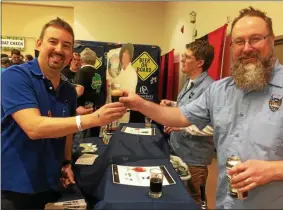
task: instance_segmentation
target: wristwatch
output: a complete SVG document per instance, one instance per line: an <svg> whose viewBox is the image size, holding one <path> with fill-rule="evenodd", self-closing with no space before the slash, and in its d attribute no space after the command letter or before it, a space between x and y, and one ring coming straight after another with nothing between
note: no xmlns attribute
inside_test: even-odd
<svg viewBox="0 0 283 210"><path fill-rule="evenodd" d="M63 167L69 164L72 164L72 161L70 160L64 160L62 164L62 168Z"/></svg>

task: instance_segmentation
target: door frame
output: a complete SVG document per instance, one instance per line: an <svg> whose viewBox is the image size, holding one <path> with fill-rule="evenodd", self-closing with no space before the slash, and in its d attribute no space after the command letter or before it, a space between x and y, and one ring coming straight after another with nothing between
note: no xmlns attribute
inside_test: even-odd
<svg viewBox="0 0 283 210"><path fill-rule="evenodd" d="M283 44L283 35L279 35L281 36L276 36L275 38L274 45L276 45Z"/></svg>

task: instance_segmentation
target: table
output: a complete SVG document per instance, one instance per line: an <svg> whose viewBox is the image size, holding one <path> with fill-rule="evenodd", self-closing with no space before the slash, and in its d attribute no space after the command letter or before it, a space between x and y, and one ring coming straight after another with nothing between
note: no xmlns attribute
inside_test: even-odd
<svg viewBox="0 0 283 210"><path fill-rule="evenodd" d="M78 185L85 199L88 204L88 206L92 206L97 202L100 200L97 200L95 195L93 195L93 190L97 188L100 182L100 179L102 179L104 175L106 169L108 165L106 157L106 152L109 147L110 146L106 145L102 142L102 138L96 137L93 138L88 138L76 140L75 144L73 147L73 162L75 162L78 157L82 154L80 149L79 148L79 143L89 143L96 144L98 148L98 152L94 153L99 155L97 159L95 161L94 165L91 166L75 165L72 166L75 177L76 182Z"/></svg>
<svg viewBox="0 0 283 210"><path fill-rule="evenodd" d="M122 127L125 126L137 128L144 128L144 123L130 123L126 124L121 124L115 132L110 141L109 146L109 153L108 160L109 158L108 164L120 164L126 162L148 159L158 159L167 158L169 161L170 152L168 142L164 138L157 126L153 124L153 129L154 127L157 133L153 136L135 135L124 133L121 130Z"/></svg>
<svg viewBox="0 0 283 210"><path fill-rule="evenodd" d="M136 165L141 166L146 166L165 165L168 171L176 182L177 183L173 185L163 186L163 195L158 199L154 199L148 196L149 187L139 187L116 184L113 184L112 177L111 166L108 167L104 177L97 191L99 196L100 201L95 205L94 209L163 209L201 209L190 196L187 191L183 183L175 172L171 164L167 159L155 159L153 160L141 160L134 162L127 162L121 165L125 165L134 166Z"/></svg>
<svg viewBox="0 0 283 210"><path fill-rule="evenodd" d="M58 201L55 202L60 202L67 201L71 200L84 199L84 196L83 196L81 191L78 185L76 184L71 184L73 185L69 185L67 188L63 188L63 186L60 190L61 196Z"/></svg>
<svg viewBox="0 0 283 210"><path fill-rule="evenodd" d="M90 206L94 206L95 209L177 209L197 209L199 208L193 199L189 195L183 183L175 172L169 160L170 154L168 144L160 132L155 125L152 126L156 128L156 136L144 136L121 133L122 126L134 127L139 128L144 127L144 123L130 123L128 124L121 124L112 137L108 145L103 145L101 139L97 138L85 139L84 142L90 142L98 145L98 152L99 156L93 166L80 166L74 165L73 169L75 174L77 183ZM163 190L164 194L160 199L152 199L147 195L149 187L138 187L114 184L112 178L111 164L128 165L153 166L158 165L165 165L171 175L176 182L176 185L164 186Z"/></svg>

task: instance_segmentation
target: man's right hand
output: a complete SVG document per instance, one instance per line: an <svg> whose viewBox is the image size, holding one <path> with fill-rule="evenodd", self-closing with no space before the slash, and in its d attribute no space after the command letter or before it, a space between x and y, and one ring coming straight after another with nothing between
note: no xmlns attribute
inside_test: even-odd
<svg viewBox="0 0 283 210"><path fill-rule="evenodd" d="M172 105L171 100L163 99L162 101L161 99L160 105L163 106L171 106Z"/></svg>
<svg viewBox="0 0 283 210"><path fill-rule="evenodd" d="M130 110L139 111L139 107L143 105L142 104L146 101L138 95L136 93L132 92L123 91L123 97L120 97L120 102L124 103Z"/></svg>
<svg viewBox="0 0 283 210"><path fill-rule="evenodd" d="M100 127L101 126L105 125L109 124L109 123L121 118L126 112L127 110L127 108L123 103L119 102L114 102L116 103L112 103L106 104L92 114L95 115L99 120Z"/></svg>

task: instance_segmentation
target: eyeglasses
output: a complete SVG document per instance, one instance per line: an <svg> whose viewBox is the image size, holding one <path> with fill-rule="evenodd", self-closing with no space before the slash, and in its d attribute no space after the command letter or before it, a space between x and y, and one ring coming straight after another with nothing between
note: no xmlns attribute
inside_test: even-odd
<svg viewBox="0 0 283 210"><path fill-rule="evenodd" d="M188 55L185 53L181 55L181 59L192 59L194 57L189 55Z"/></svg>
<svg viewBox="0 0 283 210"><path fill-rule="evenodd" d="M247 40L241 39L236 39L230 43L230 47L233 43L236 47L240 48L243 48L245 46L246 42L248 42L250 46L255 47L260 41L264 40L270 36L272 35L270 34L269 34L265 36L259 35L255 35L251 37Z"/></svg>

